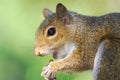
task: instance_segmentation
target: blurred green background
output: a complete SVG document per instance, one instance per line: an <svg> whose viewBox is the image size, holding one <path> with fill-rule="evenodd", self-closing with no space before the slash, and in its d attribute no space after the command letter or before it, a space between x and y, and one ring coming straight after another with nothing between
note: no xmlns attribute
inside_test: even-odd
<svg viewBox="0 0 120 80"><path fill-rule="evenodd" d="M35 33L40 23L44 18L42 14L42 9L46 7L47 8L52 9L50 10L55 11L56 4L60 2L64 4L68 9L86 15L95 15L97 16L102 15L106 13L115 12L120 12L120 0L0 0L0 80L44 80L40 75L42 67L46 65L51 57L50 55L45 57L38 57L34 55L34 41ZM78 74L68 74L58 73L57 78L58 76L58 80L92 80L91 75L91 71L87 71L85 72L80 73L82 74L76 73Z"/></svg>

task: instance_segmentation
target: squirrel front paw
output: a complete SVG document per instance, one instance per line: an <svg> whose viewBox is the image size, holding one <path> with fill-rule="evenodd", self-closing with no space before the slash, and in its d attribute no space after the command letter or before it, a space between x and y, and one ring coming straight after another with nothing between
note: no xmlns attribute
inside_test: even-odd
<svg viewBox="0 0 120 80"><path fill-rule="evenodd" d="M53 62L49 62L51 63L49 65L44 67L42 72L41 75L42 76L46 79L44 80L56 80L56 70L55 72L51 65Z"/></svg>

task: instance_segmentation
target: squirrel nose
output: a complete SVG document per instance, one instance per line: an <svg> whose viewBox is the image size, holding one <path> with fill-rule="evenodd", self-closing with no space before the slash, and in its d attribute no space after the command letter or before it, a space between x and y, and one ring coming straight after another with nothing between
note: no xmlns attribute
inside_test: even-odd
<svg viewBox="0 0 120 80"><path fill-rule="evenodd" d="M34 53L36 56L42 56L39 51L39 48L35 48Z"/></svg>

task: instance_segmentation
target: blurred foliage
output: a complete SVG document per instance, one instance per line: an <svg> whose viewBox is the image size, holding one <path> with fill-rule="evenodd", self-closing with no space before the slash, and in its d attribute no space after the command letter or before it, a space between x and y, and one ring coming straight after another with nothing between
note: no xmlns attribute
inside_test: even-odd
<svg viewBox="0 0 120 80"><path fill-rule="evenodd" d="M46 7L54 11L55 11L55 7L57 3L61 2L62 3L70 10L86 15L96 15L96 16L111 12L120 12L120 0L0 0L0 80L44 80L40 75L40 73L42 69L43 66L46 65L51 57L50 55L45 57L38 57L34 56L34 41L35 33L40 23L44 18L42 14L42 9ZM70 74L58 73L57 77L58 77L59 80L84 80L91 80L91 72L89 71L85 72L80 73L82 74Z"/></svg>

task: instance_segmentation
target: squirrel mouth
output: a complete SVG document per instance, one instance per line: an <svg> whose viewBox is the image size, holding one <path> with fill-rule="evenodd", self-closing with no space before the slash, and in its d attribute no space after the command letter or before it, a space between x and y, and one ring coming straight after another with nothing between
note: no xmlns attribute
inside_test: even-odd
<svg viewBox="0 0 120 80"><path fill-rule="evenodd" d="M56 59L58 58L58 52L56 51L54 52L53 53L53 58Z"/></svg>

